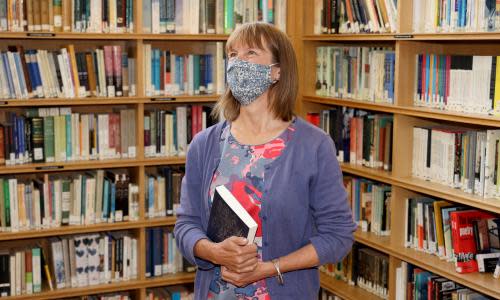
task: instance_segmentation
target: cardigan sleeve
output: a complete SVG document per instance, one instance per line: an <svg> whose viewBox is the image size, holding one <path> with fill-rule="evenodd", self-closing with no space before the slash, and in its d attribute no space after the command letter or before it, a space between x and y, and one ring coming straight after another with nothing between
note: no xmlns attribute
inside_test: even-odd
<svg viewBox="0 0 500 300"><path fill-rule="evenodd" d="M209 270L215 266L210 262L194 256L194 247L197 242L202 239L208 239L203 228L201 214L203 207L202 175L203 173L201 169L203 164L200 162L203 158L202 152L200 148L202 143L201 134L198 134L192 142L187 153L185 168L185 175L182 180L180 206L177 211L177 219L174 230L174 235L178 248L184 257L190 262L196 265L201 269Z"/></svg>
<svg viewBox="0 0 500 300"><path fill-rule="evenodd" d="M347 194L343 185L342 174L335 153L335 146L331 138L325 135L317 150L316 163L316 172L311 182L311 206L312 212L316 225L317 232L310 240L318 255L321 264L330 263L335 263L341 260L350 250L354 241L353 234L357 225L353 222L352 213L347 200Z"/></svg>

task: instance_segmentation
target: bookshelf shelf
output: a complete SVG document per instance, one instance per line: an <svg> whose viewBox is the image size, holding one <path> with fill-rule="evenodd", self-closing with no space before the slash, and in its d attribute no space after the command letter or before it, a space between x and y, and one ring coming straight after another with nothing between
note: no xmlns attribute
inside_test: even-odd
<svg viewBox="0 0 500 300"><path fill-rule="evenodd" d="M312 103L332 105L336 105L367 110L375 110L381 112L392 113L396 113L400 111L398 107L392 104L384 103L379 103L368 101L340 98L336 98L317 96L307 95L302 96L304 100Z"/></svg>
<svg viewBox="0 0 500 300"><path fill-rule="evenodd" d="M195 273L191 273L183 272L184 273L180 273L158 277L150 278L146 279L144 284L147 288L151 288L156 287L168 285L174 285L194 282L195 277Z"/></svg>
<svg viewBox="0 0 500 300"><path fill-rule="evenodd" d="M416 107L390 104L350 99L325 97L310 95L304 95L302 100L312 103L331 105L335 105L374 111L426 118L430 119L443 120L483 126L500 127L500 118L495 116L480 114L457 112L421 107Z"/></svg>
<svg viewBox="0 0 500 300"><path fill-rule="evenodd" d="M490 198L490 199L477 196L462 191L458 189L454 189L441 184L428 181L416 178L408 177L401 178L397 178L395 184L397 186L425 194L466 205L497 213L500 213L500 202L498 199Z"/></svg>
<svg viewBox="0 0 500 300"><path fill-rule="evenodd" d="M185 162L185 157L159 157L155 158L148 158L144 159L143 164L145 166L165 165L175 165L184 164Z"/></svg>
<svg viewBox="0 0 500 300"><path fill-rule="evenodd" d="M30 106L28 107L37 106L66 106L89 105L121 105L119 104L127 105L136 104L145 102L144 97L118 97L114 98L100 97L91 97L87 98L77 98L73 99L69 98L51 98L19 100L18 99L0 100L0 107L21 107Z"/></svg>
<svg viewBox="0 0 500 300"><path fill-rule="evenodd" d="M144 219L144 226L149 227L169 226L171 226L175 225L176 218L174 217L166 217L162 218Z"/></svg>
<svg viewBox="0 0 500 300"><path fill-rule="evenodd" d="M130 33L68 33L46 32L40 32L4 32L0 33L0 39L25 39L46 40L50 39L57 40L135 40L142 39L141 35Z"/></svg>
<svg viewBox="0 0 500 300"><path fill-rule="evenodd" d="M72 297L76 297L86 295L107 293L112 292L117 292L130 290L142 288L146 284L145 280L131 280L127 281L114 283L102 285L98 285L89 287L75 288L57 289L59 290L46 291L39 293L28 295L4 297L1 299L10 300L27 300L35 298L40 300L45 299L68 298Z"/></svg>
<svg viewBox="0 0 500 300"><path fill-rule="evenodd" d="M140 34L135 36L139 39L147 41L151 40L172 41L226 41L229 35L221 34Z"/></svg>
<svg viewBox="0 0 500 300"><path fill-rule="evenodd" d="M471 40L479 40L477 41L486 40L491 40L495 41L500 40L500 36L498 32L457 32L453 33L414 33L416 34L408 33L413 36L410 40L425 40L442 41L453 40L455 41L459 39L464 41Z"/></svg>
<svg viewBox="0 0 500 300"><path fill-rule="evenodd" d="M366 300L379 300L383 299L356 286L352 286L341 280L338 280L320 272L320 283L323 288L346 300L357 300L361 299Z"/></svg>
<svg viewBox="0 0 500 300"><path fill-rule="evenodd" d="M389 172L377 169L374 169L357 165L353 165L348 163L340 163L340 166L343 172L346 173L367 178L388 184L394 184L395 180L394 176Z"/></svg>
<svg viewBox="0 0 500 300"><path fill-rule="evenodd" d="M137 167L141 165L141 161L137 159L111 159L109 160L94 160L84 161L66 162L44 163L30 164L10 166L4 166L0 167L0 175L27 173L52 172L57 172L73 170L99 169L108 168L114 168Z"/></svg>
<svg viewBox="0 0 500 300"><path fill-rule="evenodd" d="M422 252L400 246L393 245L391 255L402 260L409 262L415 265L452 280L456 282L493 297L496 299L500 299L500 280L493 278L492 273L480 273L460 274L455 271L454 263L443 260L435 256Z"/></svg>
<svg viewBox="0 0 500 300"><path fill-rule="evenodd" d="M63 226L55 228L51 228L35 230L12 232L0 232L0 241L17 240L21 239L38 238L53 236L68 235L99 232L106 231L113 231L143 228L147 222L143 221L126 221L128 222L107 223L103 223L88 225L73 225Z"/></svg>
<svg viewBox="0 0 500 300"><path fill-rule="evenodd" d="M302 39L305 41L392 41L396 40L395 34L325 34L323 35L304 35Z"/></svg>
<svg viewBox="0 0 500 300"><path fill-rule="evenodd" d="M212 103L216 101L221 95L173 95L171 96L158 96L150 97L145 103L163 104L188 103Z"/></svg>
<svg viewBox="0 0 500 300"><path fill-rule="evenodd" d="M378 236L372 233L362 232L358 229L355 233L355 237L356 241L379 250L399 259L410 263L452 280L456 282L498 299L500 296L500 282L488 273L482 273L460 274L455 271L454 263L448 262L430 254L401 246L396 242L390 239L390 237Z"/></svg>

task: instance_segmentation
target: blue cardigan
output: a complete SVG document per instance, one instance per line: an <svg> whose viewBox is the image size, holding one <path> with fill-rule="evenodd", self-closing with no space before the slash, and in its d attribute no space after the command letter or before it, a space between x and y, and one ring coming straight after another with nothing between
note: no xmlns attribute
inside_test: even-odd
<svg viewBox="0 0 500 300"><path fill-rule="evenodd" d="M342 181L342 174L335 156L335 147L330 137L320 129L298 118L295 124L296 131L281 156L267 166L265 173L265 187L262 198L261 214L263 237L262 255L265 262L286 255L310 243L314 246L321 264L340 261L350 250L353 242L353 232L356 227L346 198L346 194ZM193 249L198 240L207 238L205 234L209 217L208 191L212 177L219 163L221 154L219 139L223 128L227 123L221 122L197 134L190 145L187 155L185 176L182 181L180 207L177 211L177 220L174 231L178 247L186 259L198 266L195 283L195 299L206 299L214 267L212 263L194 256ZM278 284L276 278L267 278L266 282L272 299L317 299L319 287L319 277L317 267L284 273L284 287Z"/></svg>

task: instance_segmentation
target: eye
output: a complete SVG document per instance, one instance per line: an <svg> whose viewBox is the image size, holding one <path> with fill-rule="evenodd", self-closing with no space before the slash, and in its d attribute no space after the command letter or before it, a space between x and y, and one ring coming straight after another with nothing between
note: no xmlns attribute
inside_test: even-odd
<svg viewBox="0 0 500 300"><path fill-rule="evenodd" d="M235 58L237 55L237 53L235 52L230 52L228 55L229 58Z"/></svg>
<svg viewBox="0 0 500 300"><path fill-rule="evenodd" d="M253 50L249 50L248 53L250 55L256 55L257 53L257 52Z"/></svg>

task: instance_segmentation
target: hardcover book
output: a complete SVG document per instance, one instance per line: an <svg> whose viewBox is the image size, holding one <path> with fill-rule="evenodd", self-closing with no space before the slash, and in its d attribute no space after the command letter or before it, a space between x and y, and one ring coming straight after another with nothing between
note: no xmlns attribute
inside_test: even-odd
<svg viewBox="0 0 500 300"><path fill-rule="evenodd" d="M249 245L254 240L258 225L231 192L225 187L225 186L221 185L215 188L214 196L207 230L207 236L214 242L221 242L232 236L238 236L247 238Z"/></svg>

